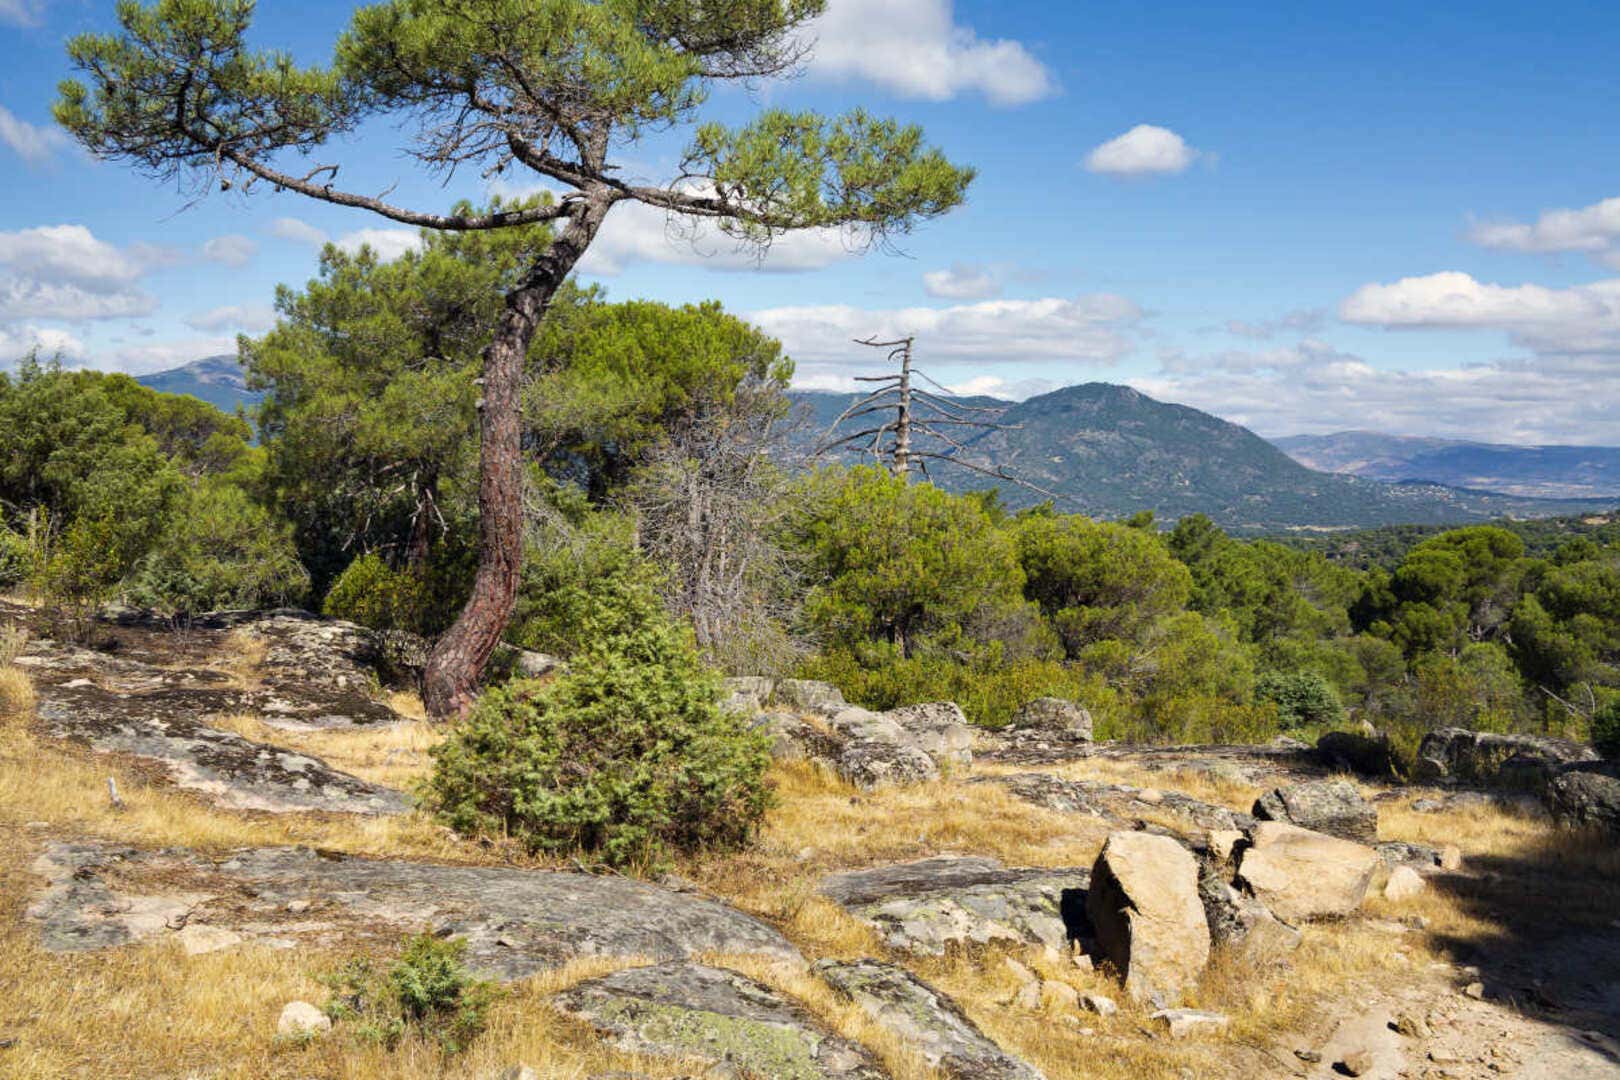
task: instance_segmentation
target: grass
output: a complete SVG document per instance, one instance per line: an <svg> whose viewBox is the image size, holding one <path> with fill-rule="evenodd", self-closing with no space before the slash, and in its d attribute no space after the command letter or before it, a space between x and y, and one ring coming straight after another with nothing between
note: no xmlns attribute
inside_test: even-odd
<svg viewBox="0 0 1620 1080"><path fill-rule="evenodd" d="M777 926L811 958L888 956L951 995L990 1036L1055 1079L1086 1077L1144 1080L1272 1075L1283 1069L1270 1055L1279 1032L1302 1030L1370 985L1388 986L1418 978L1430 962L1453 956L1456 943L1511 943L1550 909L1571 926L1606 926L1616 915L1620 853L1488 805L1421 815L1406 797L1381 803L1384 838L1460 846L1470 864L1496 867L1490 894L1446 879L1401 905L1371 900L1368 914L1426 917L1428 931L1394 936L1358 920L1307 927L1303 946L1287 963L1257 969L1218 957L1191 1003L1232 1016L1229 1032L1180 1042L1147 1036L1147 1009L1129 1002L1106 971L1083 971L1067 957L1032 948L975 949L922 959L890 955L869 928L817 894L819 879L832 871L947 853L991 855L1010 865L1089 866L1111 827L1104 821L1054 813L1019 801L999 786L956 779L862 794L809 763L791 763L772 770L780 798L751 850L684 859L678 875ZM214 851L249 845L304 844L354 853L459 862L549 865L500 846L465 842L419 814L385 819L227 812L161 783L134 765L40 741L27 730L33 692L21 670L0 665L0 947L8 961L0 970L0 1039L18 1040L0 1058L6 1076L483 1077L518 1061L559 1080L621 1070L660 1078L693 1074L691 1063L624 1055L545 1004L550 993L636 961L580 960L519 985L492 1008L489 1029L467 1053L447 1061L433 1044L411 1037L389 1052L344 1032L298 1047L273 1039L279 1008L291 999L324 1000L317 976L345 960L343 950L313 946L284 951L251 944L194 957L165 942L77 955L46 954L22 914L37 884L27 869L42 842L52 838L98 837L146 845L180 845ZM306 732L281 731L250 715L217 721L249 737L315 755L367 779L404 787L425 771L439 732L420 720L386 728ZM791 995L836 1031L873 1049L896 1077L929 1077L918 1057L807 971L749 957L710 957ZM1233 809L1247 809L1261 788L1191 770L1156 769L1116 760L1089 759L1055 768L1059 775L1177 791ZM1009 1003L1018 987L1002 956L1012 955L1047 980L1114 997L1121 1012L1107 1019L1072 1011L1054 994L1033 1011ZM104 781L116 776L126 808L109 807ZM399 712L419 716L420 704L407 696L390 702ZM251 680L254 666L245 661L235 669Z"/></svg>

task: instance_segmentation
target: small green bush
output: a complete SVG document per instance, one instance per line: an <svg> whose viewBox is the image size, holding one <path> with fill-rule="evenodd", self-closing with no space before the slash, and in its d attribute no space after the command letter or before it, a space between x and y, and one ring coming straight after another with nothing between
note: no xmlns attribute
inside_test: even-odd
<svg viewBox="0 0 1620 1080"><path fill-rule="evenodd" d="M10 589L22 584L31 576L35 565L34 550L27 537L0 526L0 589Z"/></svg>
<svg viewBox="0 0 1620 1080"><path fill-rule="evenodd" d="M427 590L422 580L409 572L394 570L376 554L366 554L354 559L333 584L323 603L323 613L334 618L344 619L377 630L417 630L422 621L427 599Z"/></svg>
<svg viewBox="0 0 1620 1080"><path fill-rule="evenodd" d="M1614 700L1599 708L1595 713L1591 722L1591 741L1595 749L1606 758L1613 760L1620 760L1620 700Z"/></svg>
<svg viewBox="0 0 1620 1080"><path fill-rule="evenodd" d="M1312 727L1331 727L1340 723L1344 714L1343 706L1335 689L1325 678L1313 672L1269 672L1256 682L1255 696L1258 701L1274 703L1279 723L1285 729Z"/></svg>
<svg viewBox="0 0 1620 1080"><path fill-rule="evenodd" d="M332 992L324 1010L336 1022L352 1022L361 1038L392 1048L412 1029L435 1042L449 1055L466 1049L486 1027L488 1007L499 994L495 984L472 977L463 962L466 945L464 940L446 940L425 934L408 938L400 957L383 975L365 958L356 958L322 980Z"/></svg>
<svg viewBox="0 0 1620 1080"><path fill-rule="evenodd" d="M770 800L764 774L769 762L769 739L718 707L718 680L700 664L689 633L654 610L640 626L604 632L627 602L623 595L603 597L601 619L587 619L589 646L573 655L567 674L551 682L518 681L487 691L471 713L433 753L436 768L424 787L425 802L460 833L514 836L533 851L589 851L616 865L658 862L672 851L736 847L750 839Z"/></svg>

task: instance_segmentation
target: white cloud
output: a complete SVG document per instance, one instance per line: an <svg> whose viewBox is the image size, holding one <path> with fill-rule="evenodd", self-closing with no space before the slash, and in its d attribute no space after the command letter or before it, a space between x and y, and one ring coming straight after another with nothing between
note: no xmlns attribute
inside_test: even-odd
<svg viewBox="0 0 1620 1080"><path fill-rule="evenodd" d="M53 126L38 126L22 120L4 106L0 104L0 141L30 166L39 166L47 164L53 160L57 152L72 145L72 140L61 130ZM4 11L3 0L0 0L0 12Z"/></svg>
<svg viewBox="0 0 1620 1080"><path fill-rule="evenodd" d="M325 232L300 219L291 217L281 217L273 220L268 227L268 231L277 238L318 248L326 243L329 238Z"/></svg>
<svg viewBox="0 0 1620 1080"><path fill-rule="evenodd" d="M923 276L925 292L931 297L959 300L974 300L991 298L999 294L1002 286L998 275L986 268L971 264L955 263L949 269L926 272Z"/></svg>
<svg viewBox="0 0 1620 1080"><path fill-rule="evenodd" d="M233 336L213 336L161 342L121 348L106 352L98 352L94 359L94 366L100 369L121 371L134 375L141 375L171 369L206 357L236 352L236 342Z"/></svg>
<svg viewBox="0 0 1620 1080"><path fill-rule="evenodd" d="M1496 249L1540 253L1584 252L1607 264L1620 268L1620 197L1613 197L1582 208L1545 210L1534 223L1501 222L1476 224L1470 229L1469 238L1477 244Z"/></svg>
<svg viewBox="0 0 1620 1080"><path fill-rule="evenodd" d="M906 97L942 102L966 93L978 93L997 106L1021 105L1052 95L1058 89L1054 76L1021 43L1005 39L980 39L972 29L956 24L952 0L829 0L826 11L810 25L815 48L809 72L832 79L862 79Z"/></svg>
<svg viewBox="0 0 1620 1080"><path fill-rule="evenodd" d="M54 225L0 233L0 319L42 318L96 319L148 314L157 308L157 300L138 286L139 278L152 267L168 261L169 253L157 248L137 247L122 250L97 238L83 225Z"/></svg>
<svg viewBox="0 0 1620 1080"><path fill-rule="evenodd" d="M38 25L41 21L44 7L44 0L0 0L0 22L10 23L18 26L29 27Z"/></svg>
<svg viewBox="0 0 1620 1080"><path fill-rule="evenodd" d="M1319 309L1303 309L1287 312L1279 318L1257 322L1232 319L1226 322L1221 328L1228 334L1253 340L1269 340L1284 332L1298 332L1309 333L1318 331L1324 323L1326 313Z"/></svg>
<svg viewBox="0 0 1620 1080"><path fill-rule="evenodd" d="M257 242L246 236L238 234L227 234L210 239L202 245L202 254L206 259L234 268L245 266L258 252L259 246Z"/></svg>
<svg viewBox="0 0 1620 1080"><path fill-rule="evenodd" d="M356 253L364 246L369 246L381 262L390 262L410 251L420 250L421 240L418 231L410 229L378 228L365 228L347 233L339 237L336 242L338 247L351 254Z"/></svg>
<svg viewBox="0 0 1620 1080"><path fill-rule="evenodd" d="M83 357L86 351L83 342L68 331L29 324L17 326L0 325L0 367L4 367L21 358L35 348L43 359L58 356L71 360Z"/></svg>
<svg viewBox="0 0 1620 1080"><path fill-rule="evenodd" d="M943 380L946 366L972 364L980 375L985 365L1024 362L1105 365L1114 363L1134 347L1132 334L1143 313L1130 299L1111 294L1089 294L1070 299L996 300L938 308L920 307L891 310L870 310L840 305L773 308L752 313L750 320L781 340L799 366L801 385L819 379L822 385L847 385L849 373L872 366L876 357L853 341L859 338L916 335L919 364Z"/></svg>
<svg viewBox="0 0 1620 1080"><path fill-rule="evenodd" d="M853 256L857 247L838 229L800 230L780 235L763 257L752 247L729 238L705 222L636 202L624 202L612 209L599 233L579 263L580 273L597 276L615 276L634 264L646 262L694 266L724 271L796 272L819 269Z"/></svg>
<svg viewBox="0 0 1620 1080"><path fill-rule="evenodd" d="M250 334L261 333L269 329L275 324L276 316L274 309L267 305L227 305L196 313L185 319L185 324L195 330L215 333L235 329Z"/></svg>
<svg viewBox="0 0 1620 1080"><path fill-rule="evenodd" d="M1085 166L1090 172L1123 177L1184 172L1202 152L1189 146L1180 135L1166 128L1140 123L1125 133L1094 148L1085 158Z"/></svg>

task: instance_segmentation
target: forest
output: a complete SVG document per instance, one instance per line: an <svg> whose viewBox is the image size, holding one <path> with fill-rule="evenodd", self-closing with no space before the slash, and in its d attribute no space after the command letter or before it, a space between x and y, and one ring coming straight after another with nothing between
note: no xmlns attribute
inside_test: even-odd
<svg viewBox="0 0 1620 1080"><path fill-rule="evenodd" d="M1308 544L1230 538L1199 515L1160 523L1149 508L1124 521L1098 521L1040 506L1010 514L993 489L957 495L871 467L818 467L791 452L790 361L778 343L713 303L676 308L566 286L528 350L523 385L524 545L518 606L504 636L511 645L572 659L650 624L666 627L684 670L824 678L873 709L949 698L979 725L1000 726L1033 697L1062 696L1093 711L1100 737L1161 742L1259 741L1369 723L1409 756L1425 731L1446 726L1587 736L1620 714L1620 540L1610 531L1487 526L1383 532ZM67 370L35 356L0 378L0 587L32 593L53 612L63 637L94 633L93 613L112 600L181 623L211 609L304 606L382 630L441 635L467 598L476 564L478 364L502 289L526 243L524 235L424 233L422 249L390 262L328 246L313 280L277 294L278 326L239 345L252 385L267 395L256 416L227 415L195 399L155 393L123 375Z"/></svg>

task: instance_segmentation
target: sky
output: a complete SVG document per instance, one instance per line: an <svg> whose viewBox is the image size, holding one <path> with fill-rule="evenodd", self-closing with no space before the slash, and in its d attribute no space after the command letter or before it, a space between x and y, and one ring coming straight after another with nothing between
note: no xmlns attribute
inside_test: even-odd
<svg viewBox="0 0 1620 1080"><path fill-rule="evenodd" d="M877 358L851 338L915 333L920 367L952 389L1018 398L1089 380L1127 383L1155 397L1203 408L1269 436L1359 429L1515 443L1620 444L1620 5L1601 3L1054 4L1029 0L833 0L805 37L814 47L800 77L764 88L716 90L706 112L736 124L764 105L838 112L855 106L923 125L931 142L979 172L964 206L900 239L897 251L861 251L837 233L788 236L761 261L726 239L637 204L616 207L579 269L616 299L716 300L782 339L803 387L845 388ZM235 349L235 337L272 326L275 286L308 281L324 242L396 256L418 241L392 221L285 193L195 192L86 155L49 118L57 81L72 74L63 43L74 34L115 29L113 0L0 0L0 365L36 346L73 364L142 374ZM408 129L374 123L322 152L350 187L428 210L540 186L538 178L427 175L406 153ZM351 12L344 4L260 0L252 40L312 64L326 61ZM626 149L625 177L665 183L688 133L675 131Z"/></svg>

